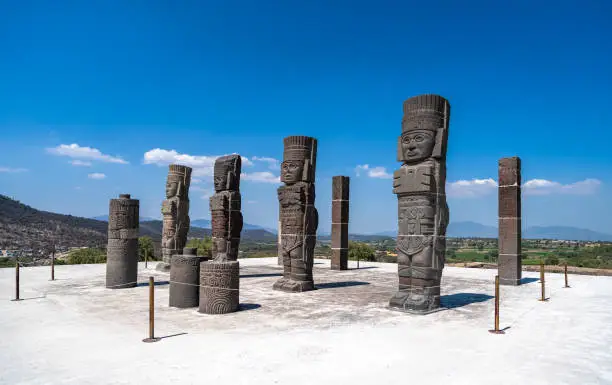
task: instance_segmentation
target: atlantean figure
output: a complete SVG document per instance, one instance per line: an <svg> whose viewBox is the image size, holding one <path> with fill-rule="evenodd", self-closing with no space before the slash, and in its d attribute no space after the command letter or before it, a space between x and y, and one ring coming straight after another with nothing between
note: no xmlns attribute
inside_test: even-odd
<svg viewBox="0 0 612 385"><path fill-rule="evenodd" d="M159 270L169 270L172 256L176 254L182 254L182 251L185 246L190 225L189 210L189 202L188 193L190 184L192 168L185 166L173 164L169 166L169 171L166 184L166 199L162 204L163 225L162 236L162 250L163 262L158 264L156 268Z"/></svg>
<svg viewBox="0 0 612 385"><path fill-rule="evenodd" d="M107 252L106 275L106 287L114 289L134 287L137 285L138 257L139 217L139 200L131 198L130 194L121 194L118 199L111 199L109 207L108 236Z"/></svg>
<svg viewBox="0 0 612 385"><path fill-rule="evenodd" d="M217 158L214 167L214 183L215 193L210 199L210 205L212 228L212 257L214 261L236 261L238 257L238 252L241 232L243 225L243 218L241 212L241 195L239 190L241 167L241 157L238 155L230 155Z"/></svg>
<svg viewBox="0 0 612 385"><path fill-rule="evenodd" d="M318 221L318 214L314 205L315 201L315 177L317 142L315 138L303 136L289 136L284 139L284 159L281 165L281 180L285 185L278 188L278 196L280 209L281 231L281 239L280 252L282 256L284 272L283 277L274 284L273 289L291 292L299 292L313 290L314 284L312 275L314 251Z"/></svg>
<svg viewBox="0 0 612 385"><path fill-rule="evenodd" d="M445 192L446 166L446 152L450 111L450 106L447 100L437 95L421 95L406 100L403 105L402 135L398 138L397 160L404 163L393 175L393 192L398 196L398 236L397 240L399 289L390 300L390 306L404 311L423 314L434 311L440 307L440 287L442 272L444 266L446 242L445 235L449 219L449 215Z"/></svg>

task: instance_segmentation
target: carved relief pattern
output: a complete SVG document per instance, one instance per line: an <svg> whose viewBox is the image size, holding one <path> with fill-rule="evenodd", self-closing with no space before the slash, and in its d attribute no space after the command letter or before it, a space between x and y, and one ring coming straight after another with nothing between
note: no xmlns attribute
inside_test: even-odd
<svg viewBox="0 0 612 385"><path fill-rule="evenodd" d="M206 314L223 314L237 311L239 306L239 261L228 261L224 262L218 261L202 262L200 266L200 296L199 311Z"/></svg>

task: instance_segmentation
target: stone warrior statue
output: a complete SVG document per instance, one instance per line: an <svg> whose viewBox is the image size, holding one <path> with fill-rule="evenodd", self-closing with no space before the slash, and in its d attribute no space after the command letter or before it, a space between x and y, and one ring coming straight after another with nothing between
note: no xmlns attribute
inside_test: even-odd
<svg viewBox="0 0 612 385"><path fill-rule="evenodd" d="M188 192L190 184L192 168L186 166L171 164L169 168L166 185L166 200L163 201L161 210L163 215L162 246L163 263L157 265L157 270L169 270L172 256L176 254L181 254L186 242L190 225Z"/></svg>
<svg viewBox="0 0 612 385"><path fill-rule="evenodd" d="M289 136L284 139L284 160L281 166L281 181L286 184L278 188L278 196L280 208L281 230L281 241L280 250L282 257L284 272L283 277L274 284L273 289L291 292L299 292L313 290L314 284L312 275L314 251L318 221L318 214L314 205L315 201L315 175L317 142L315 138L303 136Z"/></svg>
<svg viewBox="0 0 612 385"><path fill-rule="evenodd" d="M212 256L214 261L236 261L238 257L238 251L240 240L241 231L243 226L243 218L241 212L241 195L239 190L241 167L241 159L240 155L229 155L220 157L216 159L214 167L214 183L215 193L210 199L210 205L212 228Z"/></svg>
<svg viewBox="0 0 612 385"><path fill-rule="evenodd" d="M440 306L440 287L442 271L444 266L446 242L445 235L449 219L449 215L445 192L446 166L446 152L450 112L450 106L447 100L437 95L420 95L406 100L403 105L402 135L398 138L397 160L404 163L393 175L393 192L398 196L398 236L397 240L399 289L390 300L390 306L409 312L424 314L434 311Z"/></svg>

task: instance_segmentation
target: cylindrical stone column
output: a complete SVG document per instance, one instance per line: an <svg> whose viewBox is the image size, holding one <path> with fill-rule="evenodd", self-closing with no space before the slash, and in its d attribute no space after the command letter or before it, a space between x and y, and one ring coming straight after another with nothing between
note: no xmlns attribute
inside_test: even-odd
<svg viewBox="0 0 612 385"><path fill-rule="evenodd" d="M239 261L228 261L226 262L202 262L200 265L200 287L199 312L207 314L224 314L237 311L239 307Z"/></svg>
<svg viewBox="0 0 612 385"><path fill-rule="evenodd" d="M348 270L348 233L349 211L349 188L350 178L347 176L334 176L332 179L332 229L331 234L332 242L331 247L332 251L331 270Z"/></svg>
<svg viewBox="0 0 612 385"><path fill-rule="evenodd" d="M499 224L498 229L499 233L498 242L498 272L501 285L520 285L522 276L521 243L521 162L519 157L511 157L499 159L499 171L498 192L499 196L498 217Z"/></svg>
<svg viewBox="0 0 612 385"><path fill-rule="evenodd" d="M183 308L198 307L199 301L200 263L208 259L202 256L197 256L197 248L183 248L183 255L173 255L171 259L169 295L169 307Z"/></svg>
<svg viewBox="0 0 612 385"><path fill-rule="evenodd" d="M139 200L131 198L129 194L121 194L118 199L111 199L110 202L108 224L108 237L106 271L106 287L111 289L135 287L137 283L138 261L139 212Z"/></svg>

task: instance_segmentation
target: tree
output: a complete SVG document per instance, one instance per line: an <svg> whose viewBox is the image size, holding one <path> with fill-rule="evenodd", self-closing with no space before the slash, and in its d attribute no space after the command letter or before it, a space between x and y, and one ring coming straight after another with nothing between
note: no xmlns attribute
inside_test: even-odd
<svg viewBox="0 0 612 385"><path fill-rule="evenodd" d="M68 264L82 264L105 263L106 261L106 254L103 250L96 248L83 248L79 249L73 250L68 254Z"/></svg>
<svg viewBox="0 0 612 385"><path fill-rule="evenodd" d="M205 237L201 239L193 238L188 241L186 247L197 248L197 256L205 256L212 257L212 237Z"/></svg>
<svg viewBox="0 0 612 385"><path fill-rule="evenodd" d="M145 261L145 253L148 260L155 260L153 240L148 236L138 237L139 249L139 261Z"/></svg>
<svg viewBox="0 0 612 385"><path fill-rule="evenodd" d="M375 261L375 254L374 249L367 244L362 242L349 242L349 246L348 255L349 259L356 260Z"/></svg>
<svg viewBox="0 0 612 385"><path fill-rule="evenodd" d="M491 262L497 261L498 257L499 254L497 249L493 249L495 250L490 250L487 254L487 256Z"/></svg>

